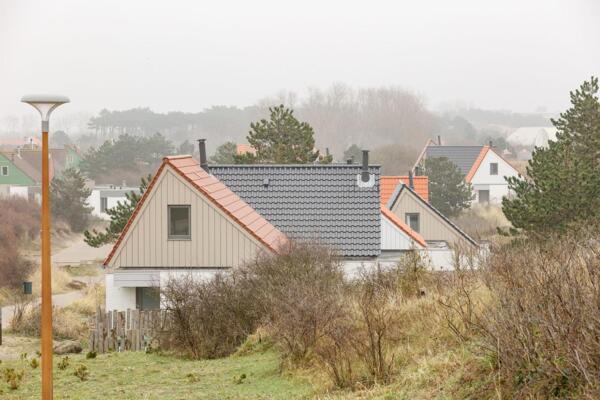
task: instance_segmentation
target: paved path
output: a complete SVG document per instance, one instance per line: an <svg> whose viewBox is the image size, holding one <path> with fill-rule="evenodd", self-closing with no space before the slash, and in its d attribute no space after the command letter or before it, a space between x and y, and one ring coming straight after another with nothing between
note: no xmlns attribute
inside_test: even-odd
<svg viewBox="0 0 600 400"><path fill-rule="evenodd" d="M98 248L93 248L87 245L83 240L83 236L80 236L73 240L65 247L52 256L52 266L75 265L89 263L104 259L110 250L111 246L109 245ZM66 293L53 295L53 305L60 308L65 307L82 298L85 296L85 290L81 290ZM13 314L14 306L6 306L2 308L2 329L6 329L8 326ZM104 276L95 276L87 277L83 276L74 278L89 285L103 280ZM39 304L40 300L38 298L35 303Z"/></svg>

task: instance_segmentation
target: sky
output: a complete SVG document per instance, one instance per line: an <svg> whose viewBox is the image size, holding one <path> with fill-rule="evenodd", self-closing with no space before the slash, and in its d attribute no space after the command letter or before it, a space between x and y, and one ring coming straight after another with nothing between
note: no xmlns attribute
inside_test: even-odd
<svg viewBox="0 0 600 400"><path fill-rule="evenodd" d="M592 75L600 75L600 0L521 0L321 1L240 1L40 0L0 0L0 117L32 113L19 101L23 94L56 92L70 96L71 102L63 111L97 113L101 108L118 109L146 106L160 112L176 110L196 112L212 105L250 106L260 99L286 89L304 95L309 88L324 88L339 82L356 87L399 86L420 94L432 109L457 104L482 108L518 111L561 111L569 104L568 92Z"/></svg>

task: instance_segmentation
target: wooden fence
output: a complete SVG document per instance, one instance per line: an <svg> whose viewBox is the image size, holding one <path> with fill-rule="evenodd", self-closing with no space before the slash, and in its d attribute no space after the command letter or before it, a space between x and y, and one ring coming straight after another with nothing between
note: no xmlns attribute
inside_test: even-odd
<svg viewBox="0 0 600 400"><path fill-rule="evenodd" d="M95 315L90 318L89 326L90 332L89 342L90 350L99 353L105 353L111 351L144 351L156 339L159 332L164 331L168 322L166 311L156 310L152 310L142 311L138 310L116 311L110 311L106 312L98 309Z"/></svg>

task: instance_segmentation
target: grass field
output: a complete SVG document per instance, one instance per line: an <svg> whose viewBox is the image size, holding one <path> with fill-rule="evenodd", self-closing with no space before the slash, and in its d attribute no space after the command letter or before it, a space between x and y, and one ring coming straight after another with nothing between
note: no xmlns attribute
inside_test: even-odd
<svg viewBox="0 0 600 400"><path fill-rule="evenodd" d="M481 360L475 360L468 350L455 348L449 351L425 354L412 361L404 360L396 380L388 385L353 391L331 390L324 377L311 370L305 371L281 372L278 353L274 349L263 350L216 360L192 361L164 355L126 352L98 355L96 359L88 359L83 355L70 355L70 366L60 371L56 366L62 357L55 355L55 399L119 399L162 399L166 400L203 399L314 399L333 400L376 399L381 400L490 398L489 391L481 390L486 381L481 381ZM39 399L40 387L40 368L32 369L30 363L39 345L39 340L9 335L5 339L4 354L0 351L0 357L4 360L0 365L0 399L11 400ZM8 367L25 373L19 389L11 390L4 379L4 371ZM75 368L83 363L89 371L89 379L82 381L74 375ZM28 353L27 361L19 358L20 353Z"/></svg>
<svg viewBox="0 0 600 400"><path fill-rule="evenodd" d="M95 359L87 359L82 355L70 356L70 366L64 370L55 369L55 399L103 399L162 399L166 400L185 399L296 399L312 397L313 389L308 380L280 374L278 356L273 350L264 353L209 361L191 361L153 354L137 353L115 353L99 356ZM11 391L3 380L0 386L0 398L8 400L27 399L39 399L40 387L40 368L32 369L27 361L14 360L3 362L0 366L0 371L8 367L25 371L21 388ZM88 367L89 375L88 380L82 381L73 374L75 369L80 363ZM61 358L55 357L55 365Z"/></svg>

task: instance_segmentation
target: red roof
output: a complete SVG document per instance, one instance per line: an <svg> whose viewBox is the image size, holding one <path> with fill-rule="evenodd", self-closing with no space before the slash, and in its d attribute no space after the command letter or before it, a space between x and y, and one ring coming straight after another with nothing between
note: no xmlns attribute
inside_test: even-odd
<svg viewBox="0 0 600 400"><path fill-rule="evenodd" d="M476 172L490 149L489 145L484 145L486 146L483 146L481 151L472 166L465 178L466 182L470 183Z"/></svg>
<svg viewBox="0 0 600 400"><path fill-rule="evenodd" d="M381 204L385 205L400 182L409 185L409 180L408 176L380 176L380 200ZM428 176L413 176L414 187L414 191L426 201L428 201Z"/></svg>
<svg viewBox="0 0 600 400"><path fill-rule="evenodd" d="M237 144L236 149L237 154L240 155L247 153L254 154L252 155L256 154L256 149L252 146L249 144Z"/></svg>
<svg viewBox="0 0 600 400"><path fill-rule="evenodd" d="M381 213L408 235L416 242L422 246L427 248L427 243L421 235L413 230L407 225L395 214L382 204L381 209Z"/></svg>
<svg viewBox="0 0 600 400"><path fill-rule="evenodd" d="M280 245L284 244L287 240L286 236L240 198L219 180L202 169L198 161L188 155L182 156L172 156L166 157L140 200L119 237L105 261L104 265L108 264L115 253L152 190L163 169L168 166L185 179L217 206L234 220L254 237L272 251L276 252Z"/></svg>

